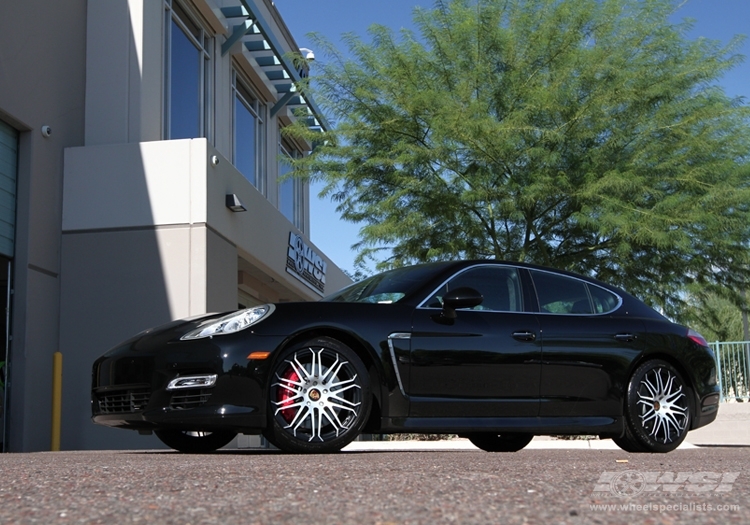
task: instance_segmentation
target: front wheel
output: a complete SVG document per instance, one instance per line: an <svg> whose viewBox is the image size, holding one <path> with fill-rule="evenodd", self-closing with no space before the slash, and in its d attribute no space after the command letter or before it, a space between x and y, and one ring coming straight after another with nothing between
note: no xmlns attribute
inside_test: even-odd
<svg viewBox="0 0 750 525"><path fill-rule="evenodd" d="M371 400L369 376L363 362L351 348L334 339L323 337L289 349L282 354L274 367L269 390L269 425L264 434L271 443L284 451L296 453L325 453L338 451L352 441L360 433L369 415Z"/></svg>
<svg viewBox="0 0 750 525"><path fill-rule="evenodd" d="M677 448L685 438L689 430L691 416L689 391L686 383L679 372L668 362L661 360L652 360L644 363L635 370L628 385L625 403L625 435L614 441L624 450L632 452L655 452L660 453L669 452Z"/></svg>
<svg viewBox="0 0 750 525"><path fill-rule="evenodd" d="M236 435L236 432L227 431L209 432L177 430L173 429L155 430L156 436L165 444L169 447L185 453L205 453L212 452L227 445Z"/></svg>
<svg viewBox="0 0 750 525"><path fill-rule="evenodd" d="M519 433L505 433L501 434L480 432L465 435L477 448L489 452L515 452L524 448L533 438L533 434Z"/></svg>

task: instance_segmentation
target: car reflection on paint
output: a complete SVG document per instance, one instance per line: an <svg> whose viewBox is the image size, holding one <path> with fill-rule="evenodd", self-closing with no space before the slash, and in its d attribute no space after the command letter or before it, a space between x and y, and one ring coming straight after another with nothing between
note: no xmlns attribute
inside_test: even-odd
<svg viewBox="0 0 750 525"><path fill-rule="evenodd" d="M361 433L446 433L462 435L484 451L514 451L522 448L536 435L593 434L612 439L623 449L634 452L669 452L681 444L688 431L710 423L717 415L719 395L713 354L702 337L686 327L671 322L624 291L586 277L532 265L491 261L467 261L419 265L385 272L350 286L318 302L270 304L233 312L177 321L142 333L110 350L93 364L92 417L97 424L155 434L167 445L183 452L208 452L226 445L238 433L262 435L281 450L300 453L337 452Z"/></svg>

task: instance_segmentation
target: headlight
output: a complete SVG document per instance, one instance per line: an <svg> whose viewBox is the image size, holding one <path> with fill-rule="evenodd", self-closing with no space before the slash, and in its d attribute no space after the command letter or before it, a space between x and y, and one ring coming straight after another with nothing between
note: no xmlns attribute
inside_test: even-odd
<svg viewBox="0 0 750 525"><path fill-rule="evenodd" d="M180 340L190 340L229 334L238 332L252 326L271 314L275 308L273 305L263 305L261 306L237 311L220 318L208 321L204 324L182 336Z"/></svg>

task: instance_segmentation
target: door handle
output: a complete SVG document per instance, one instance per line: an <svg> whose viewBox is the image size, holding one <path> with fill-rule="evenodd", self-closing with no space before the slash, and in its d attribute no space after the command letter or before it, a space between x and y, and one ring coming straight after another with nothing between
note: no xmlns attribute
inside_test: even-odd
<svg viewBox="0 0 750 525"><path fill-rule="evenodd" d="M517 331L512 333L512 337L517 340L522 341L531 342L529 341L534 341L536 337L535 333L528 331Z"/></svg>
<svg viewBox="0 0 750 525"><path fill-rule="evenodd" d="M614 337L617 341L626 342L630 342L634 341L637 337L633 334L627 333L619 333L614 336Z"/></svg>

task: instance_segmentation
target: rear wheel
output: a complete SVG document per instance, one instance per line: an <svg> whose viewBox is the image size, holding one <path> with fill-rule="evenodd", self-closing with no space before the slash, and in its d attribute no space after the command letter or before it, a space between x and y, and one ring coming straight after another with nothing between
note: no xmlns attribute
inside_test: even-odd
<svg viewBox="0 0 750 525"><path fill-rule="evenodd" d="M689 431L691 414L690 396L687 385L678 371L668 362L661 360L652 360L644 363L636 369L629 383L625 403L625 420L626 428L624 436L613 441L628 452L653 452L662 453L674 450L681 444Z"/></svg>
<svg viewBox="0 0 750 525"><path fill-rule="evenodd" d="M632 434L630 428L628 424L626 424L624 434L620 437L612 438L613 441L624 451L633 453L644 452L644 449L638 442Z"/></svg>
<svg viewBox="0 0 750 525"><path fill-rule="evenodd" d="M213 432L191 431L169 429L163 430L156 430L155 433L160 440L169 447L185 453L205 453L212 452L227 445L236 435L236 432L226 431Z"/></svg>
<svg viewBox="0 0 750 525"><path fill-rule="evenodd" d="M519 433L507 433L501 434L480 432L465 435L475 446L482 450L489 452L514 452L523 449L533 438L533 434Z"/></svg>
<svg viewBox="0 0 750 525"><path fill-rule="evenodd" d="M338 451L349 443L359 434L369 415L371 400L369 376L362 361L353 350L339 341L327 337L313 340L292 348L281 355L275 366L269 391L269 425L264 435L273 444L284 451L298 453L324 453Z"/></svg>

